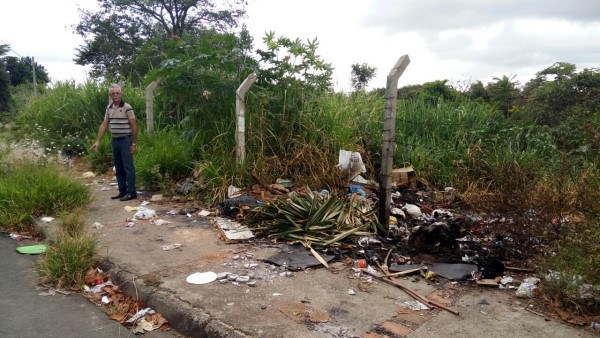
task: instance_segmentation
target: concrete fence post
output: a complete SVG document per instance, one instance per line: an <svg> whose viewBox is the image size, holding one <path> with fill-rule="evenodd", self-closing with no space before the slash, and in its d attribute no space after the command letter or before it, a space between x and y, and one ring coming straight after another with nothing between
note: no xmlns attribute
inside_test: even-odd
<svg viewBox="0 0 600 338"><path fill-rule="evenodd" d="M236 92L236 159L238 164L243 164L245 160L246 151L245 150L245 103L244 99L246 93L252 85L257 79L257 75L255 73L251 73L242 83L239 87Z"/></svg>
<svg viewBox="0 0 600 338"><path fill-rule="evenodd" d="M380 202L379 209L379 221L384 228L388 228L389 224L391 197L391 175L393 167L393 158L395 147L395 130L396 120L397 100L398 80L407 67L410 62L408 55L403 55L398 60L387 76L386 94L385 95L386 100L384 117L382 155L382 162L380 176L380 185L379 198Z"/></svg>
<svg viewBox="0 0 600 338"><path fill-rule="evenodd" d="M146 118L147 134L148 140L152 140L154 128L153 105L153 92L159 83L160 80L155 80L149 84L146 88L145 92L146 102Z"/></svg>

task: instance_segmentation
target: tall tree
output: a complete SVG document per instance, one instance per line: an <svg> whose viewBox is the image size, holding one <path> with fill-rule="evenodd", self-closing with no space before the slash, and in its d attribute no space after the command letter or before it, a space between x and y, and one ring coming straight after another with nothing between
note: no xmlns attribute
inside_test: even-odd
<svg viewBox="0 0 600 338"><path fill-rule="evenodd" d="M8 56L4 58L6 69L9 74L12 86L17 86L24 83L29 83L33 82L33 59L30 57L23 57L19 58L12 56ZM41 83L49 83L49 76L44 66L35 62L36 82Z"/></svg>
<svg viewBox="0 0 600 338"><path fill-rule="evenodd" d="M376 76L377 69L368 65L367 63L360 64L356 63L351 65L351 86L356 90L364 90L368 84L371 79Z"/></svg>
<svg viewBox="0 0 600 338"><path fill-rule="evenodd" d="M99 11L80 10L80 23L75 27L75 31L84 38L84 44L78 48L75 63L82 65L91 65L91 76L102 76L113 80L135 76L140 79L150 67L141 67L134 65L135 58L143 45L152 39L156 42L166 38L177 39L188 33L200 38L203 32L209 30L226 31L237 26L238 20L245 15L246 0L97 0L100 7Z"/></svg>
<svg viewBox="0 0 600 338"><path fill-rule="evenodd" d="M4 112L9 111L10 107L10 78L8 73L6 70L6 65L2 58L0 58L0 112ZM4 55L10 50L10 46L6 44L0 44L0 56Z"/></svg>
<svg viewBox="0 0 600 338"><path fill-rule="evenodd" d="M507 118L509 116L511 108L517 103L520 95L520 91L518 87L519 83L515 79L515 75L509 77L505 75L501 78L495 77L492 79L496 82L488 83L488 90L490 97L490 102L499 108Z"/></svg>

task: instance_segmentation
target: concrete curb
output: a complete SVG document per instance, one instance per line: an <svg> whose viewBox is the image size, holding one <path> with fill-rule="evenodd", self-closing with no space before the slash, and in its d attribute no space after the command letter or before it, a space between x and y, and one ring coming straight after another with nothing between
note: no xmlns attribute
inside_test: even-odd
<svg viewBox="0 0 600 338"><path fill-rule="evenodd" d="M159 288L147 285L125 266L119 266L105 258L100 264L100 268L111 276L113 282L121 288L125 294L139 298L150 307L165 317L173 329L179 333L186 336L196 338L249 338L253 337L236 329L232 326L212 318L203 310L192 306L174 295ZM58 219L53 220L52 223L46 223L35 218L33 223L43 238L47 239L53 236L56 231Z"/></svg>
<svg viewBox="0 0 600 338"><path fill-rule="evenodd" d="M135 295L153 309L161 314L168 320L171 327L179 333L190 337L207 338L251 338L252 336L246 334L225 323L214 319L203 310L192 306L188 303L176 297L171 293L165 291L153 286L146 285L143 280L138 278L124 266L119 266L105 259L101 264L100 268L109 274L113 279L113 283L121 288L123 292L129 295Z"/></svg>

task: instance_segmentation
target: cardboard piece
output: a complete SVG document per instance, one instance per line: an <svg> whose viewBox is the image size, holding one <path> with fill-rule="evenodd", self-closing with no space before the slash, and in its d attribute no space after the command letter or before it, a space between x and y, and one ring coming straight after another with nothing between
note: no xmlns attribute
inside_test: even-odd
<svg viewBox="0 0 600 338"><path fill-rule="evenodd" d="M391 178L394 183L398 186L405 186L409 185L411 181L415 178L416 174L413 167L411 166L406 166L408 167L392 169Z"/></svg>
<svg viewBox="0 0 600 338"><path fill-rule="evenodd" d="M251 230L247 227L239 223L225 218L219 217L215 217L212 221L215 226L221 233L221 237L227 244L231 244L238 243L245 240L255 237Z"/></svg>

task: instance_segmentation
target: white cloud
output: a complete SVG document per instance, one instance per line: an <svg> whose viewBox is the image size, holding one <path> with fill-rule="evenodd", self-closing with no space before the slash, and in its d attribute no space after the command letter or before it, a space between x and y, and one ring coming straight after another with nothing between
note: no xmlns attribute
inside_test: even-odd
<svg viewBox="0 0 600 338"><path fill-rule="evenodd" d="M255 47L260 47L265 32L273 31L278 35L304 40L318 38L319 43L318 54L335 68L334 79L336 89L349 90L351 64L356 63L367 63L377 68L377 76L371 82L370 87L385 87L387 75L400 56L409 54L411 62L399 81L399 86L444 79L454 82L464 80L490 81L493 76L514 75L523 83L540 71L556 62L568 62L576 64L579 69L600 66L600 13L600 1L588 0L559 1L555 0L367 0L306 0L299 2L280 0L249 0L247 26L255 40ZM45 66L53 80L84 79L85 68L74 65L75 50L82 42L80 37L72 33L71 26L79 21L77 6L92 8L97 5L95 0L63 0L37 1L12 1L2 5L3 13L0 23L0 43L8 43L21 56L34 56L38 62Z"/></svg>

